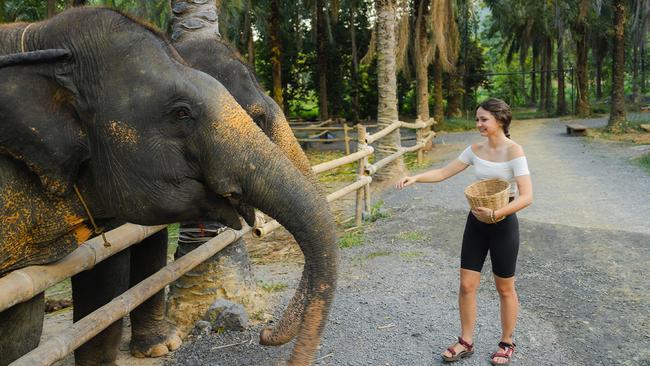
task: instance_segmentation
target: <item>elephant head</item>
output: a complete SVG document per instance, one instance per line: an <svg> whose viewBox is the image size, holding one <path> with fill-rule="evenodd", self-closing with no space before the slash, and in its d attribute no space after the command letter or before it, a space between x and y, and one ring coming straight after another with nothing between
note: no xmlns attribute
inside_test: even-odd
<svg viewBox="0 0 650 366"><path fill-rule="evenodd" d="M251 223L253 206L275 218L293 234L301 247L310 276L306 284L305 309L291 364L307 364L314 356L333 296L336 280L338 257L333 221L327 203L317 187L298 170L275 143L271 141L221 84L209 75L189 67L170 45L155 31L118 12L106 9L81 8L68 11L45 22L0 28L0 55L0 94L2 149L25 164L49 192L68 197L71 185L79 186L94 215L149 225L204 218L222 222L236 229L241 227L239 213ZM43 113L35 113L32 120L13 107L26 103ZM55 104L56 120L63 119L66 126L53 126L45 107ZM47 139L41 137L43 131L52 131L61 129ZM33 93L19 92L26 84ZM27 150L26 145L42 147Z"/></svg>

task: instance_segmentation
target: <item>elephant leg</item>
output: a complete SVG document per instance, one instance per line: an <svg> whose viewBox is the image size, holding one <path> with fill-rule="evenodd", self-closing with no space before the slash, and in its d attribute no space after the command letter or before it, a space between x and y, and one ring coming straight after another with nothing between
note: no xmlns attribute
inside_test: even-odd
<svg viewBox="0 0 650 366"><path fill-rule="evenodd" d="M181 340L173 326L166 321L165 314L165 291L161 290L130 313L132 332L130 348L132 355L139 357L160 357L180 347ZM133 286L153 274L166 265L167 247L167 228L150 236L131 248L131 270L130 285Z"/></svg>
<svg viewBox="0 0 650 366"><path fill-rule="evenodd" d="M73 299L74 306L73 311L73 318L76 322L121 294L128 288L129 280L129 263L130 253L128 249L114 255L100 263L91 270L80 273L72 277ZM75 361L77 365L115 365L119 343L121 338L123 322L121 318L75 351Z"/></svg>
<svg viewBox="0 0 650 366"><path fill-rule="evenodd" d="M306 267L303 271L302 276L297 289L294 295L290 301L281 318L277 325L273 328L268 327L263 329L260 334L260 344L268 346L276 346L285 344L294 338L299 331L305 306L305 296L308 283L308 271Z"/></svg>
<svg viewBox="0 0 650 366"><path fill-rule="evenodd" d="M17 304L1 313L0 311L0 366L5 366L17 359L38 346L42 331L44 312L44 293L40 293L31 299L27 301Z"/></svg>

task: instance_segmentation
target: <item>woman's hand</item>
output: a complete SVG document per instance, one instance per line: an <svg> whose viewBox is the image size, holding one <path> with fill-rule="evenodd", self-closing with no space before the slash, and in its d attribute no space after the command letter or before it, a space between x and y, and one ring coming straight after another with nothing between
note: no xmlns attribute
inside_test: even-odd
<svg viewBox="0 0 650 366"><path fill-rule="evenodd" d="M409 176L407 176L405 177L400 179L396 185L396 189L400 190L417 182L417 178Z"/></svg>
<svg viewBox="0 0 650 366"><path fill-rule="evenodd" d="M496 219L496 217L493 217L493 210L489 208L482 207L478 207L474 209L473 208L472 212L474 216L478 219L483 222L492 222L493 218Z"/></svg>

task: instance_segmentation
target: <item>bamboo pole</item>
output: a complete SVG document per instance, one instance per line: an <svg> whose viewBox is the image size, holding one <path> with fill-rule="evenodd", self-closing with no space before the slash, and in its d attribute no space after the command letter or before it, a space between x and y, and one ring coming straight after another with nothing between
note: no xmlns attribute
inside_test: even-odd
<svg viewBox="0 0 650 366"><path fill-rule="evenodd" d="M313 174L316 174L324 172L335 168L344 165L352 163L373 154L374 148L370 146L363 146L356 152L352 154L333 160L316 165L312 167Z"/></svg>
<svg viewBox="0 0 650 366"><path fill-rule="evenodd" d="M329 203L338 199L342 197L371 183L372 178L368 176L364 176L360 179L351 184L341 189L327 195L326 198L327 202ZM260 226L253 228L253 236L258 237L262 237L283 226L279 223L275 219Z"/></svg>
<svg viewBox="0 0 650 366"><path fill-rule="evenodd" d="M140 241L158 231L162 230L167 225L153 226L142 226L128 223L106 233L107 240L111 243L111 247L105 247L104 242L100 236L87 241L71 253L56 263L46 265L30 266L11 272L0 279L0 312L1 312L16 304L30 299L56 283L85 270L91 269L98 263L118 252Z"/></svg>
<svg viewBox="0 0 650 366"><path fill-rule="evenodd" d="M375 133L366 137L365 142L367 144L371 144L384 137L392 132L396 129L400 127L402 122L398 121L393 122L393 123L382 130Z"/></svg>
<svg viewBox="0 0 650 366"><path fill-rule="evenodd" d="M345 127L292 127L292 130L297 131L324 131L328 130L343 131Z"/></svg>
<svg viewBox="0 0 650 366"><path fill-rule="evenodd" d="M11 366L24 366L49 365L64 358L68 354L75 350L114 322L127 315L138 306L167 285L207 259L211 257L250 230L250 227L246 227L240 231L228 230L205 243L194 250L168 265L106 304L72 325L67 332L58 335L50 339L11 364Z"/></svg>
<svg viewBox="0 0 650 366"><path fill-rule="evenodd" d="M417 144L407 148L403 147L398 148L396 152L377 162L373 164L369 164L366 168L366 174L372 175L376 173L380 169L401 156L406 153L416 151L424 147L429 140L435 136L435 132L430 132L421 142Z"/></svg>
<svg viewBox="0 0 650 366"><path fill-rule="evenodd" d="M349 143L350 139L348 134L348 130L349 128L347 124L345 122L343 125L344 136L345 146L345 153L346 155L350 155L350 148Z"/></svg>
<svg viewBox="0 0 650 366"><path fill-rule="evenodd" d="M344 141L344 138L325 139L315 138L298 138L297 141L302 142L340 142Z"/></svg>

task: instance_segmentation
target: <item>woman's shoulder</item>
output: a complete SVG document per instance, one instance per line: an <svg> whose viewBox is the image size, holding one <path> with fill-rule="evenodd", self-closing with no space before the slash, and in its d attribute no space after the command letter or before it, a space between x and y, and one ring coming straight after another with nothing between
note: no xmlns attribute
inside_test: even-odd
<svg viewBox="0 0 650 366"><path fill-rule="evenodd" d="M514 141L510 139L509 144L507 150L508 155L508 159L511 160L524 156L525 156L524 152L523 147Z"/></svg>

